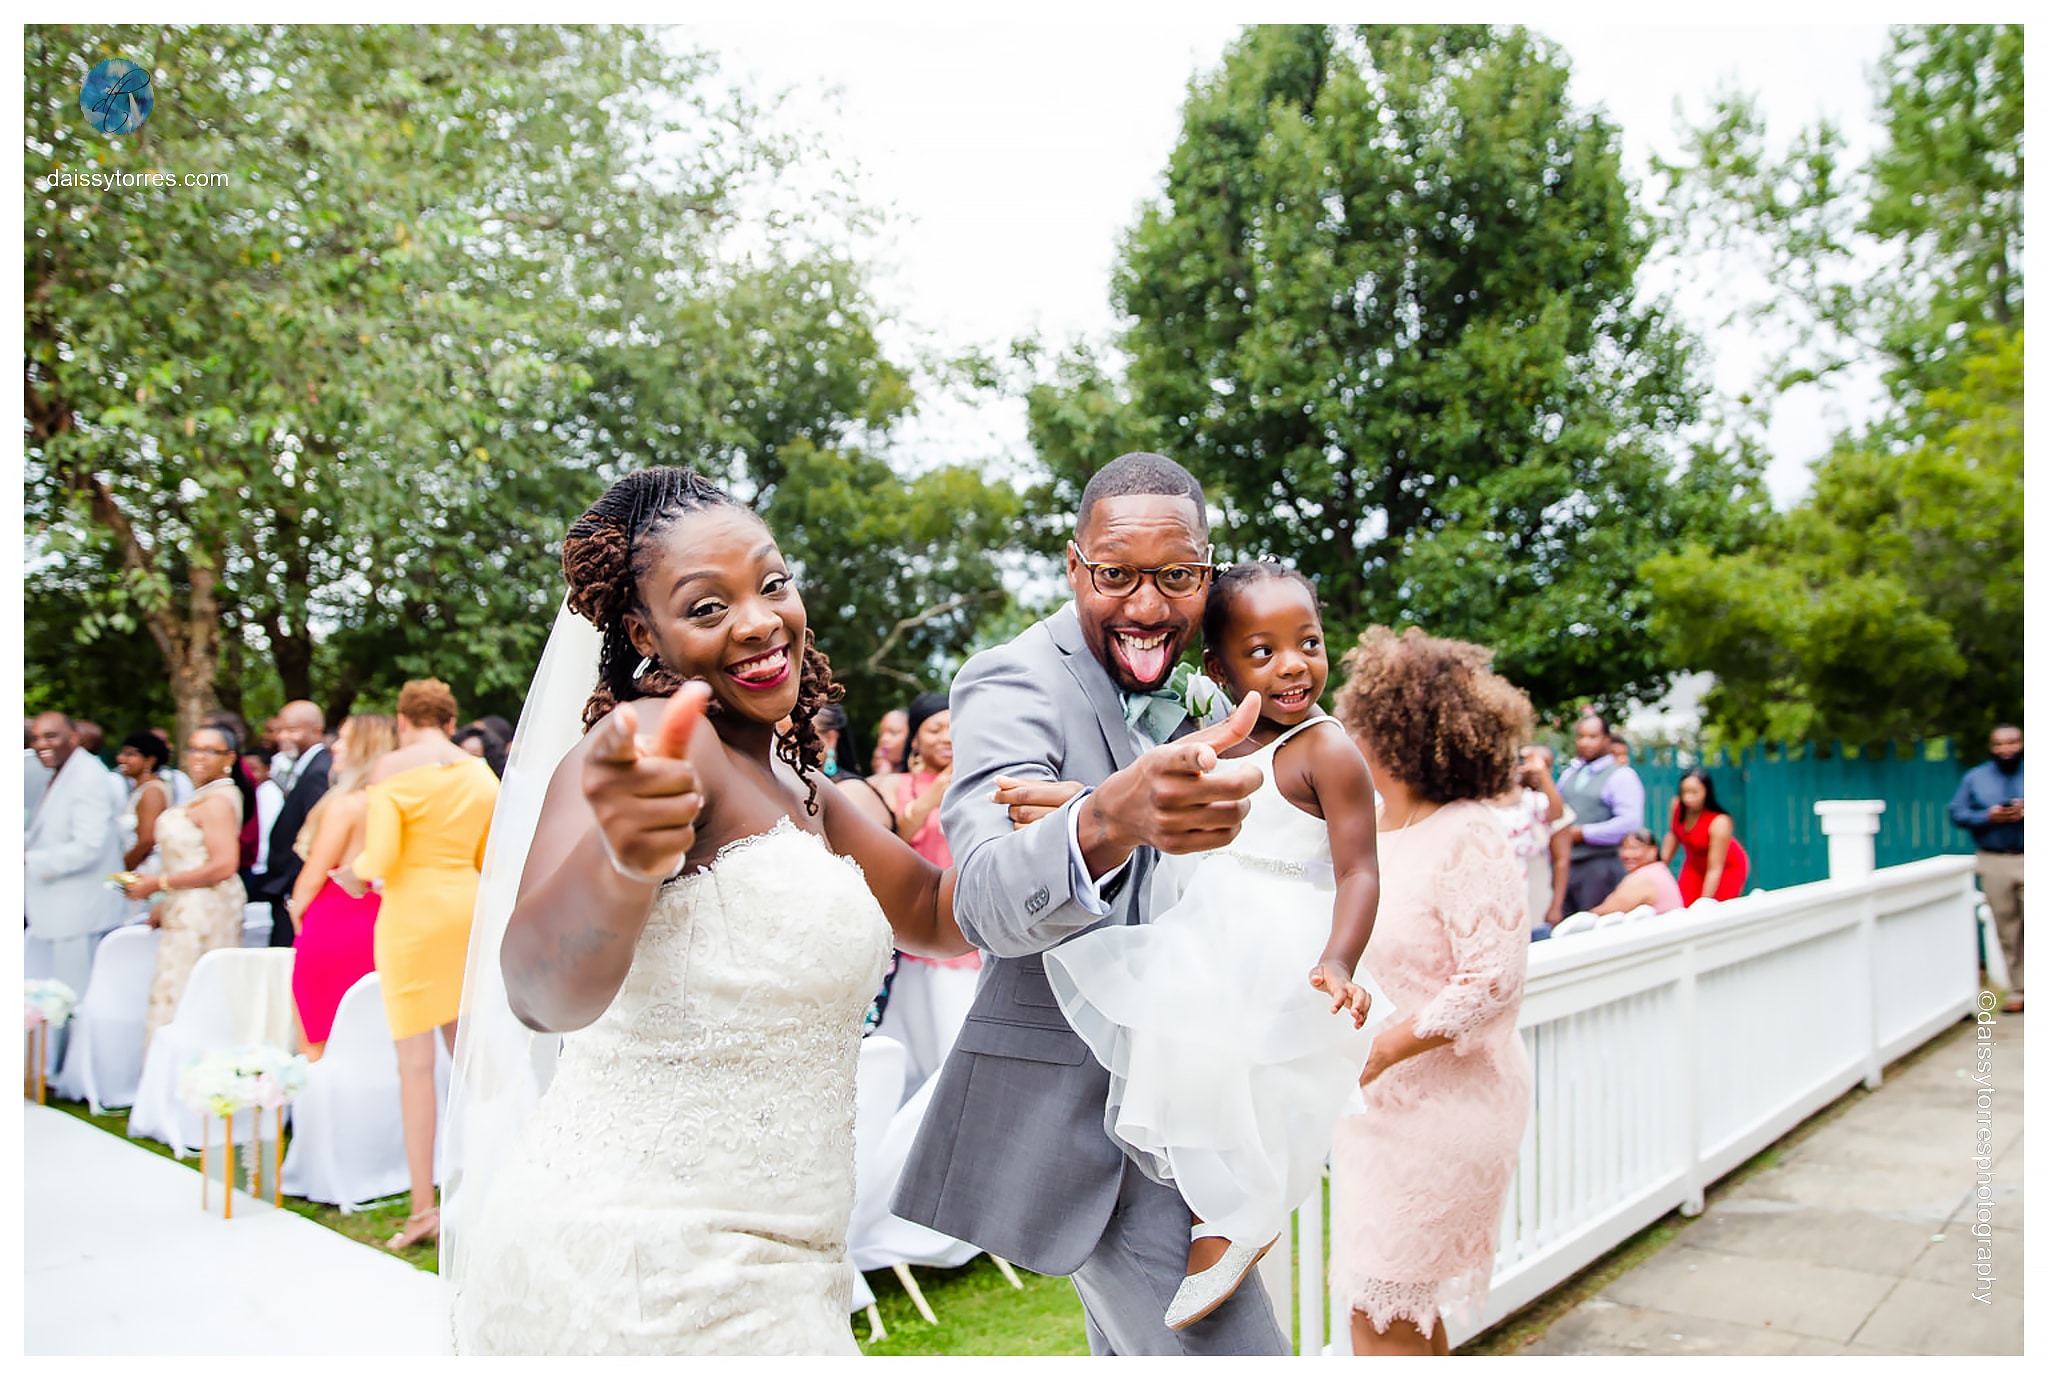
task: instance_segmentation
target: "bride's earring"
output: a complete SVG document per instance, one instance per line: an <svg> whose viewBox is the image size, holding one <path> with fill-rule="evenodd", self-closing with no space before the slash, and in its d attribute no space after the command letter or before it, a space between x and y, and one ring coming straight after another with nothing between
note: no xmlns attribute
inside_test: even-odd
<svg viewBox="0 0 2048 1380"><path fill-rule="evenodd" d="M643 658L634 670L632 678L636 681L644 677L655 662L651 655Z"/></svg>

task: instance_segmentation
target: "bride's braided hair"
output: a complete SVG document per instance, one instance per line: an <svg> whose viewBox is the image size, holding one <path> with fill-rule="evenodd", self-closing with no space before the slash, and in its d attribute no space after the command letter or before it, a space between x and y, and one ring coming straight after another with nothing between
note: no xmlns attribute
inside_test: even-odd
<svg viewBox="0 0 2048 1380"><path fill-rule="evenodd" d="M570 526L563 540L562 559L570 609L594 625L603 634L597 682L581 716L586 733L620 703L639 698L671 696L685 681L680 674L656 661L643 676L633 674L641 658L626 634L624 616L629 610L650 618L638 588L654 557L655 540L686 515L719 507L759 516L691 469L653 466L622 477ZM820 708L843 698L843 689L833 679L829 663L806 628L797 702L791 714L792 730L777 739L777 754L808 781L807 811L817 812L816 773L823 767L824 747L815 719ZM704 712L715 717L723 708L714 695Z"/></svg>

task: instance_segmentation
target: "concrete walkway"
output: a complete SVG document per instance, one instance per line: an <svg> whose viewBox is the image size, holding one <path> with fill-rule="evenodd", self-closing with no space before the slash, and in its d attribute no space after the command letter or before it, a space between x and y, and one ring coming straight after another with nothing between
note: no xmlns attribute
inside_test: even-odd
<svg viewBox="0 0 2048 1380"><path fill-rule="evenodd" d="M1889 1072L1884 1085L1817 1128L1773 1163L1723 1195L1664 1249L1555 1322L1521 1354L1577 1355L1766 1354L2013 1355L2022 1354L2022 1157L2023 1017L1994 1014L1983 1043L1975 1026L1958 1027ZM1987 1126L1991 1161L1984 1212L1976 1163L1979 1132ZM1989 1071L1989 1122L1980 1121L1978 1074ZM1981 1216L1989 1219L1989 1240L1971 1233Z"/></svg>
<svg viewBox="0 0 2048 1380"><path fill-rule="evenodd" d="M24 1348L27 1355L426 1355L447 1353L447 1329L437 1277L238 1191L232 1220L222 1220L217 1193L211 1213L201 1211L195 1170L155 1155L63 1112L31 1104L25 1107Z"/></svg>

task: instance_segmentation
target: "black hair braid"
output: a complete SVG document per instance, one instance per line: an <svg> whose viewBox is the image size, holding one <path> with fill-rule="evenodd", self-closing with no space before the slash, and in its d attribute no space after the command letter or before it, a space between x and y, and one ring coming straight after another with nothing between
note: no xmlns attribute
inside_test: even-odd
<svg viewBox="0 0 2048 1380"><path fill-rule="evenodd" d="M806 627L797 703L791 712L791 731L777 740L777 755L803 777L807 784L806 812L813 815L817 814L818 782L824 762L824 747L822 735L816 721L823 708L844 698L844 689L834 680L828 658L817 648L811 631Z"/></svg>
<svg viewBox="0 0 2048 1380"><path fill-rule="evenodd" d="M571 609L601 630L602 642L597 683L581 716L586 733L622 702L636 698L671 696L685 681L680 673L656 662L636 675L642 657L625 633L624 615L630 611L648 615L639 595L639 582L653 556L650 540L688 514L720 507L752 511L696 472L676 467L651 467L625 475L571 525L563 540L562 561ZM807 779L806 813L817 814L816 774L823 768L823 740L813 720L820 707L843 698L843 689L833 680L829 662L806 629L797 703L791 714L792 731L777 742L777 754ZM723 709L715 697L706 704L704 713L715 718Z"/></svg>
<svg viewBox="0 0 2048 1380"><path fill-rule="evenodd" d="M653 467L633 472L614 483L568 530L563 540L562 559L570 608L598 628L602 635L598 682L584 708L583 723L586 733L624 700L673 694L683 683L681 675L656 663L643 675L634 674L642 658L625 632L624 615L630 610L646 616L637 585L651 556L647 537L661 533L685 515L721 506L750 511L717 486L691 470L675 467ZM714 716L718 709L714 700L706 709Z"/></svg>

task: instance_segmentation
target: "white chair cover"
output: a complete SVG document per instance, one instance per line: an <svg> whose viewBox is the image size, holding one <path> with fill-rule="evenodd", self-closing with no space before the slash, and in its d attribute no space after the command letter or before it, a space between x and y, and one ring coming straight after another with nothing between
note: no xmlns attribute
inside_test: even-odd
<svg viewBox="0 0 2048 1380"><path fill-rule="evenodd" d="M913 1092L941 1068L971 1008L981 973L976 969L947 968L906 958L899 961L883 1017L875 1032L901 1043L907 1054L904 1093Z"/></svg>
<svg viewBox="0 0 2048 1380"><path fill-rule="evenodd" d="M870 1212L865 1223L858 1196L849 1234L849 1254L857 1270L888 1269L898 1264L952 1268L965 1264L980 1252L979 1248L903 1218L887 1211L938 1080L934 1073L892 1117L878 1149L879 1164L874 1168L872 1203L879 1204L880 1212ZM857 1115L856 1166L859 1174L858 1119Z"/></svg>
<svg viewBox="0 0 2048 1380"><path fill-rule="evenodd" d="M407 1191L409 1183L401 1115L397 1057L381 996L381 979L373 971L354 984L341 1000L321 1059L313 1063L291 1111L292 1137L283 1166L281 1183L284 1193L353 1210L359 1205ZM437 1033L437 1091L444 1095L451 1061ZM439 1155L441 1117L437 1121L437 1174Z"/></svg>
<svg viewBox="0 0 2048 1380"><path fill-rule="evenodd" d="M1596 928L1601 918L1590 911L1580 911L1564 918L1553 929L1550 936L1554 939L1564 937Z"/></svg>
<svg viewBox="0 0 2048 1380"><path fill-rule="evenodd" d="M69 1023L69 1041L63 1065L55 1086L62 1097L85 1100L95 1115L107 1107L128 1107L135 1101L143 1064L143 1041L148 997L161 932L145 925L130 925L110 931L98 944L88 985Z"/></svg>
<svg viewBox="0 0 2048 1380"><path fill-rule="evenodd" d="M290 1050L294 1038L290 982L292 949L223 949L207 952L195 965L173 1019L158 1030L147 1051L127 1135L155 1139L170 1145L177 1156L199 1147L211 1119L213 1143L219 1143L224 1130L219 1121L185 1105L177 1096L178 1075L186 1064L215 1050L266 1043ZM275 1127L271 1117L256 1118L263 1138L274 1138Z"/></svg>
<svg viewBox="0 0 2048 1380"><path fill-rule="evenodd" d="M874 1032L862 1040L856 1082L856 1116L854 1134L856 1184L854 1205L849 1228L849 1240L857 1239L863 1231L888 1213L888 1192L893 1190L896 1174L890 1173L887 1185L880 1184L886 1167L881 1153L892 1121L902 1101L907 1052L898 1041Z"/></svg>

